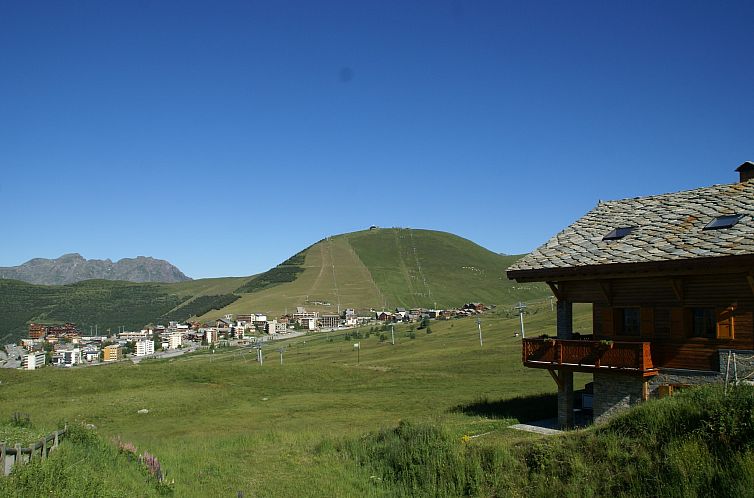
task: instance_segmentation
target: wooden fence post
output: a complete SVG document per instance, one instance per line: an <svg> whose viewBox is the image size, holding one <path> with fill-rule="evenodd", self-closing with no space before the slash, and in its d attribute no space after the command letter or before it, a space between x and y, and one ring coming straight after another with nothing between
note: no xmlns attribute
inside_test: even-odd
<svg viewBox="0 0 754 498"><path fill-rule="evenodd" d="M44 435L42 439L42 451L41 455L43 461L47 458L47 435Z"/></svg>
<svg viewBox="0 0 754 498"><path fill-rule="evenodd" d="M21 444L19 443L18 442L15 446L16 453L15 458L15 465L18 465L23 463L21 449Z"/></svg>
<svg viewBox="0 0 754 498"><path fill-rule="evenodd" d="M0 465L2 465L2 474L3 476L7 475L5 471L6 467L6 456L5 445L1 443L0 444Z"/></svg>
<svg viewBox="0 0 754 498"><path fill-rule="evenodd" d="M54 438L53 449L56 449L58 445L59 441L59 432L57 429L54 434Z"/></svg>

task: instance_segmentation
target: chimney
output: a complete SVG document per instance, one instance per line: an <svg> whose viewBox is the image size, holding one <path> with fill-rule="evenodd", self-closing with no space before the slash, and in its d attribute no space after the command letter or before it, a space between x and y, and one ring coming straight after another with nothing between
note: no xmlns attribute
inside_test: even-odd
<svg viewBox="0 0 754 498"><path fill-rule="evenodd" d="M754 178L754 163L750 161L746 161L738 167L735 171L740 172L740 178L739 182L744 182Z"/></svg>

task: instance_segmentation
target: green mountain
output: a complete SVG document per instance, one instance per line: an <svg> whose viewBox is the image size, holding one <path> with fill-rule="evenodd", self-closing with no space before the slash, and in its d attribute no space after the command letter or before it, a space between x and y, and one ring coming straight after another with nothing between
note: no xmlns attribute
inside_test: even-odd
<svg viewBox="0 0 754 498"><path fill-rule="evenodd" d="M550 294L546 286L539 284L516 285L505 277L505 269L521 256L503 256L490 251L468 240L449 233L427 230L393 228L365 230L326 238L295 255L271 270L248 279L236 292L241 294L241 298L221 310L214 310L201 318L212 318L227 313L247 313L257 311L277 314L292 310L299 305L309 309L333 313L339 309L352 308L365 310L401 307L449 308L475 301L491 304L513 303L518 300L538 299Z"/></svg>
<svg viewBox="0 0 754 498"><path fill-rule="evenodd" d="M196 316L201 320L210 320L228 313L260 312L277 315L301 306L327 313L350 308L362 310L402 307L455 307L474 301L497 305L542 298L550 293L545 286L538 284L521 285L506 279L504 269L521 256L502 256L458 236L438 231L393 228L369 230L328 237L305 249L268 271L255 276L204 279L168 284L91 280L60 286L35 285L13 280L0 280L0 343L26 336L28 322L74 322L85 333L96 326L99 331L140 328L149 323L165 323L171 320L182 321Z"/></svg>

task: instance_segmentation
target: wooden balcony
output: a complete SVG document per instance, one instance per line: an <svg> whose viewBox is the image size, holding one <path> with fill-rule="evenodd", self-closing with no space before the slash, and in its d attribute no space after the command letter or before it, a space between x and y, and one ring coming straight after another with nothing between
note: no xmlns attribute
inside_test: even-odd
<svg viewBox="0 0 754 498"><path fill-rule="evenodd" d="M525 367L578 371L583 372L610 372L634 374L645 376L652 376L658 374L657 369L653 367L649 342L612 342L608 343L592 340L566 340L544 338L522 339L522 358Z"/></svg>

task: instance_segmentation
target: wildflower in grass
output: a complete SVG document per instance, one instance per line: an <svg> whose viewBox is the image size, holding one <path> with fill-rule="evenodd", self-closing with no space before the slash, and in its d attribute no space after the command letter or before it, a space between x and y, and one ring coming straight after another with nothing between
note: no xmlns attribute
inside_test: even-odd
<svg viewBox="0 0 754 498"><path fill-rule="evenodd" d="M471 437L471 436L464 434L461 438L461 442L464 444L466 444L470 442L472 438Z"/></svg>

